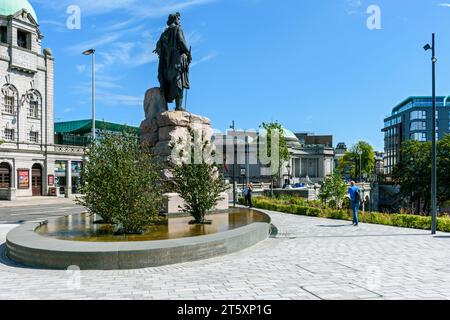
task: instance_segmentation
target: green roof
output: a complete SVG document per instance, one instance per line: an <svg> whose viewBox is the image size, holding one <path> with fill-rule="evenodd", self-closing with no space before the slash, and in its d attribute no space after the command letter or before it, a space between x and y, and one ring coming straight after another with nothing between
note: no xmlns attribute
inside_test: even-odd
<svg viewBox="0 0 450 320"><path fill-rule="evenodd" d="M84 134L88 133L92 131L92 120L79 120L77 121L59 122L55 123L55 134ZM139 128L131 126L118 124L102 121L96 121L96 130L104 130L116 132L122 132L127 129L131 130L137 134L139 134L140 130Z"/></svg>
<svg viewBox="0 0 450 320"><path fill-rule="evenodd" d="M25 9L32 15L34 19L38 22L37 16L33 8L30 3L26 0L0 0L0 15L2 15L7 16L12 15L23 9Z"/></svg>

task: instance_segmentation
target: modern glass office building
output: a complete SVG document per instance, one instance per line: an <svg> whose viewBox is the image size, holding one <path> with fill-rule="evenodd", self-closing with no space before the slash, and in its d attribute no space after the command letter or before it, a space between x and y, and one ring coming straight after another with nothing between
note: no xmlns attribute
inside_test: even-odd
<svg viewBox="0 0 450 320"><path fill-rule="evenodd" d="M401 159L401 154L400 150L402 142L409 140L426 141L431 141L432 137L432 97L410 97L405 100L393 108L392 114L385 118L383 131L385 136L385 149L384 170L386 175L391 175L394 167ZM450 133L450 96L437 96L436 128L437 138L440 139L445 135Z"/></svg>

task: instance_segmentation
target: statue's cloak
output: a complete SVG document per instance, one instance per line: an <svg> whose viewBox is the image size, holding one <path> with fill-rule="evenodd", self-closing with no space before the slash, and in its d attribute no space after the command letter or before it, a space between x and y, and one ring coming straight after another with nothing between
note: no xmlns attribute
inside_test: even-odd
<svg viewBox="0 0 450 320"><path fill-rule="evenodd" d="M156 52L158 53L160 60L159 59L158 77L161 89L165 96L166 101L170 103L181 94L184 88L190 89L189 78L189 61L190 53L181 27L177 25L170 25L163 33L157 45Z"/></svg>

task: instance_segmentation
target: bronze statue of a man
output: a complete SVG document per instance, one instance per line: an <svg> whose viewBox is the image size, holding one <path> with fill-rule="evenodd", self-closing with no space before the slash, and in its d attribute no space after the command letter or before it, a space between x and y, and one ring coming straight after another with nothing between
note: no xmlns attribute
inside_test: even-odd
<svg viewBox="0 0 450 320"><path fill-rule="evenodd" d="M168 26L162 34L160 39L154 52L158 54L159 58L158 79L160 83L160 89L165 98L166 102L171 103L175 100L177 111L183 111L183 89L190 89L189 78L189 66L192 60L191 51L186 42L183 31L180 24L180 13L169 14L167 24Z"/></svg>

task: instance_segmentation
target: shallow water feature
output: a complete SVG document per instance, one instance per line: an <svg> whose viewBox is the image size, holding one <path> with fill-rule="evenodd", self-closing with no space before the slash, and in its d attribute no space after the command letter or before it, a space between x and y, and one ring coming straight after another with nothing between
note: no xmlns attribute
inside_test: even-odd
<svg viewBox="0 0 450 320"><path fill-rule="evenodd" d="M135 241L146 241L163 240L193 237L223 232L239 228L257 222L270 223L270 218L261 212L245 209L238 208L234 209L230 209L225 212L220 212L209 214L206 219L213 221L211 225L188 225L193 217L177 217L169 218L165 224L152 226L143 234L139 235L114 235L114 227L110 225L94 224L94 221L98 221L98 216L87 214L73 215L49 221L48 224L40 226L36 231L39 235L64 240L88 242L112 242Z"/></svg>

